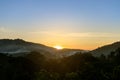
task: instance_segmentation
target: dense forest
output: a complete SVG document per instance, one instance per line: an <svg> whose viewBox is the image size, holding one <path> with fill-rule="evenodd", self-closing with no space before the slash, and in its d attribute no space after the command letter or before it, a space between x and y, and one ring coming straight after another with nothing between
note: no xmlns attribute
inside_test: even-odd
<svg viewBox="0 0 120 80"><path fill-rule="evenodd" d="M91 53L87 53L81 54L83 53L78 53L74 55L68 57L64 57L59 59L47 59L42 55L38 52L32 52L27 55L26 55L23 57L14 57L10 55L0 53L0 80L120 80L120 50L119 48L113 52L111 52L109 56L105 57L104 55L101 55L101 57L94 57Z"/></svg>

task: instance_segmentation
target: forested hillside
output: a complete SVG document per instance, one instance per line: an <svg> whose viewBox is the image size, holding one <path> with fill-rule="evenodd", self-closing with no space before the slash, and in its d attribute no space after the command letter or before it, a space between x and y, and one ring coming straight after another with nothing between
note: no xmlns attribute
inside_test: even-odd
<svg viewBox="0 0 120 80"><path fill-rule="evenodd" d="M9 55L0 53L0 80L120 80L120 50L119 48L113 52L112 51L108 57L103 56L105 55L100 55L102 56L95 58L97 57L92 56L91 53L84 53L86 54L77 53L74 55L66 57L59 59L47 59L41 54L37 52L32 52L27 55L23 57L13 57Z"/></svg>

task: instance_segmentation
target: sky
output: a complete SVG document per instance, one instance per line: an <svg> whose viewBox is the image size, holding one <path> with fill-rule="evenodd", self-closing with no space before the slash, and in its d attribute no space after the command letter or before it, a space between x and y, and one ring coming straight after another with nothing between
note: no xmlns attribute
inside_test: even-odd
<svg viewBox="0 0 120 80"><path fill-rule="evenodd" d="M50 46L60 45L67 48L71 48L84 49L91 50L106 44L109 44L120 40L120 0L0 0L0 39L7 38L14 39L18 38L23 39L27 41L44 44Z"/></svg>

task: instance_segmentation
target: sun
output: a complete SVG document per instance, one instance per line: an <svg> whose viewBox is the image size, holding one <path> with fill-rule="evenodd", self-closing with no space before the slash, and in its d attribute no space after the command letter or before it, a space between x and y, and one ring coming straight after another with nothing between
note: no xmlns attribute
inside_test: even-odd
<svg viewBox="0 0 120 80"><path fill-rule="evenodd" d="M59 45L57 45L55 46L53 47L59 50L64 48L63 47Z"/></svg>

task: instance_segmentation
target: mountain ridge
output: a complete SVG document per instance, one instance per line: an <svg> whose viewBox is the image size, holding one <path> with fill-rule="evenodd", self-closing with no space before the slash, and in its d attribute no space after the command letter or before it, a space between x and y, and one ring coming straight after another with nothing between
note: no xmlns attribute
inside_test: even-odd
<svg viewBox="0 0 120 80"><path fill-rule="evenodd" d="M106 56L107 56L112 52L119 48L120 48L120 41L115 42L111 44L105 45L90 51L86 50L78 49L73 49L65 48L60 50L54 49L56 48L51 47L38 43L29 42L21 39L0 39L0 53L5 53L10 54L21 55L18 53L26 53L26 54L31 52L34 51L40 52L41 54L46 55L50 57L52 56L60 58L58 57L61 57L70 56L80 52L80 53L84 53L89 52L94 56L96 57L100 57L102 54Z"/></svg>
<svg viewBox="0 0 120 80"><path fill-rule="evenodd" d="M15 55L21 55L18 53L26 53L26 54L31 52L34 51L40 52L41 54L46 55L46 53L48 57L48 54L51 58L51 56L58 57L69 56L75 54L75 52L79 52L78 51L82 52L85 50L75 49L66 49L58 50L52 47L47 46L42 44L36 43L25 41L21 39L0 39L0 53L4 53L12 55L14 54Z"/></svg>

